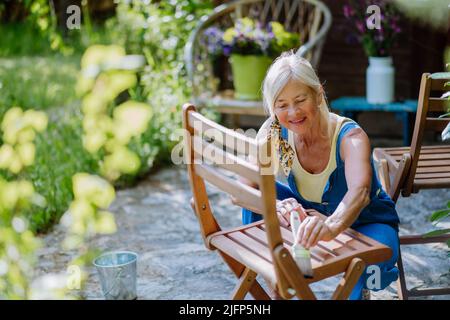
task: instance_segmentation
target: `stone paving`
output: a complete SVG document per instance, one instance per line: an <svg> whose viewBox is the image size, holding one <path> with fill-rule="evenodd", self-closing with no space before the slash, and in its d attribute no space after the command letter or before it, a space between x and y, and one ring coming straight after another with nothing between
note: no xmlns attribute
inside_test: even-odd
<svg viewBox="0 0 450 320"><path fill-rule="evenodd" d="M235 284L235 279L216 252L209 251L205 248L200 235L198 223L189 205L191 194L185 167L169 167L161 170L142 181L135 187L118 191L116 200L110 210L116 213L118 231L115 235L97 236L91 243L102 250L130 250L139 253L137 287L138 299L228 299ZM409 287L425 285L450 285L449 264L446 245L433 245L404 247L403 254ZM431 190L422 192L407 199L399 199L398 210L402 221L401 234L433 230L427 219L429 213L444 206L450 198L450 190ZM73 254L59 250L58 244L64 236L64 230L58 225L53 231L42 237L45 246L40 250L36 276L51 272L64 272ZM212 204L220 224L224 226L236 226L240 224L240 209L232 206L229 198L210 187ZM87 299L103 299L98 277L94 268L90 266L88 279L84 294ZM336 285L337 278L333 278L311 286L320 299L327 299ZM398 299L394 284L386 289L372 294L372 299ZM432 299L450 299L450 296L439 296Z"/></svg>

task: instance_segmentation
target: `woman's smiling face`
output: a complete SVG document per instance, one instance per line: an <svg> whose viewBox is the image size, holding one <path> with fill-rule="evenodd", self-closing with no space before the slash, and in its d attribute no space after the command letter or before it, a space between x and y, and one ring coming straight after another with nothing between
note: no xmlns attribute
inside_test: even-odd
<svg viewBox="0 0 450 320"><path fill-rule="evenodd" d="M281 125L294 132L301 135L311 131L312 127L316 125L319 121L320 114L319 110L320 98L311 88L297 80L291 79L281 91L276 100L274 106L274 112L278 119Z"/></svg>

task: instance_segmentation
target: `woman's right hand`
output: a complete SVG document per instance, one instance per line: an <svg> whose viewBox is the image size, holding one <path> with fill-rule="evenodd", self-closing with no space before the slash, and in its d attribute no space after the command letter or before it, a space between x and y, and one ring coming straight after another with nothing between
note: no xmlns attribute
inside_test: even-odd
<svg viewBox="0 0 450 320"><path fill-rule="evenodd" d="M301 221L302 221L308 217L308 216L305 211L301 204L294 198L289 198L287 199L281 200L277 200L276 205L277 214L279 219L280 225L285 227L289 227L290 225L290 213L293 211L297 211L300 217Z"/></svg>

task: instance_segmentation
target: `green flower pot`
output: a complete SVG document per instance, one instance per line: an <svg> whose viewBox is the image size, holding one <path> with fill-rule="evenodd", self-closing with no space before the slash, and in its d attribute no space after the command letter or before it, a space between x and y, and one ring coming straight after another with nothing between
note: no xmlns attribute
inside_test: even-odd
<svg viewBox="0 0 450 320"><path fill-rule="evenodd" d="M272 62L272 59L266 56L250 55L243 55L233 54L230 58L230 63L232 68L234 89L235 89L235 98L243 100L261 100L261 86L267 71Z"/></svg>

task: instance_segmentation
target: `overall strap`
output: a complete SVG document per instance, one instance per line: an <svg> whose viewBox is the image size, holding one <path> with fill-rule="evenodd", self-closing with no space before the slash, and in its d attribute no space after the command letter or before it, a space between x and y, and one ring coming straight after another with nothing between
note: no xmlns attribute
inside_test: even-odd
<svg viewBox="0 0 450 320"><path fill-rule="evenodd" d="M350 119L343 123L340 130L337 140L336 145L336 161L337 167L343 166L343 162L340 155L340 145L342 140L348 132L355 128L360 128L360 126L354 121Z"/></svg>
<svg viewBox="0 0 450 320"><path fill-rule="evenodd" d="M288 129L282 126L281 125L282 130L281 131L281 135L283 139L288 140Z"/></svg>

